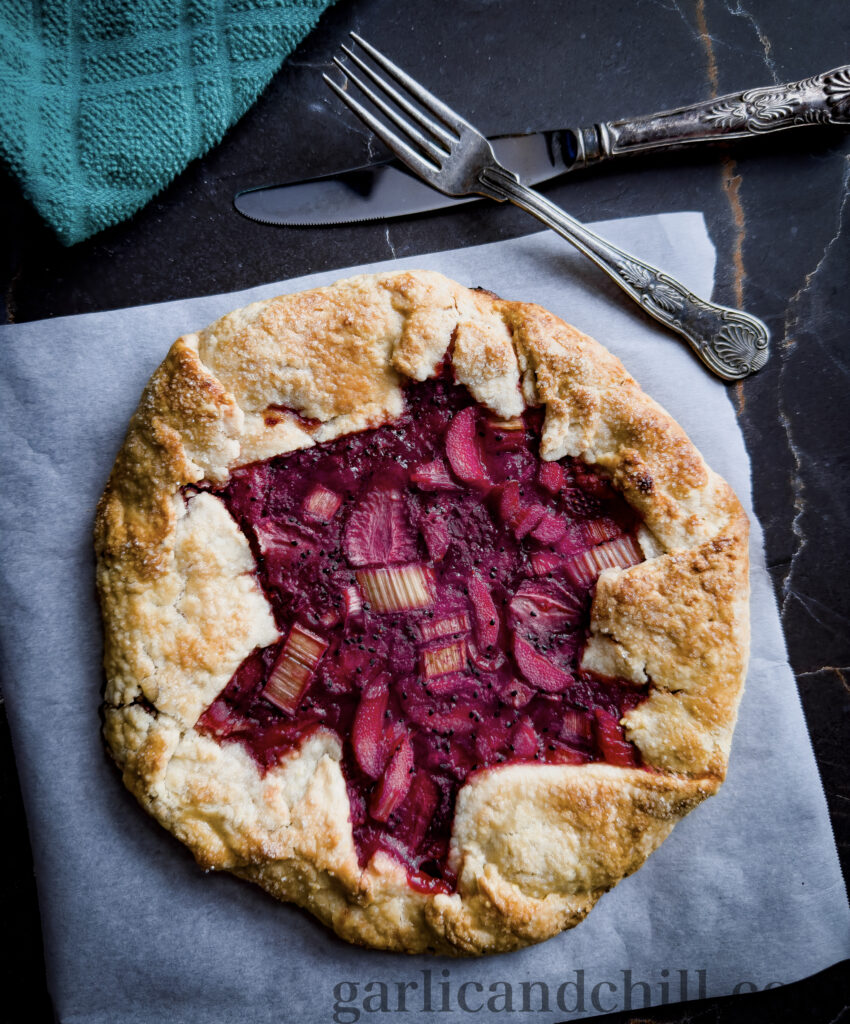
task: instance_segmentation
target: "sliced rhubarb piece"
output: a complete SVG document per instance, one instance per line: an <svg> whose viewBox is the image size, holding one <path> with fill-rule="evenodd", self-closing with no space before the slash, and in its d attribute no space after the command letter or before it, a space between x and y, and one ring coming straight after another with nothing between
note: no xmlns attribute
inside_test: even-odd
<svg viewBox="0 0 850 1024"><path fill-rule="evenodd" d="M447 430L445 438L445 450L452 470L459 479L468 484L475 486L489 487L490 481L481 457L476 434L476 424L477 412L473 405L462 410L454 416Z"/></svg>
<svg viewBox="0 0 850 1024"><path fill-rule="evenodd" d="M494 431L503 432L516 432L525 430L525 423L521 416L504 419L489 417L487 419L488 424Z"/></svg>
<svg viewBox="0 0 850 1024"><path fill-rule="evenodd" d="M472 573L467 580L467 588L472 605L476 623L476 634L478 642L480 648L486 651L497 643L499 632L499 615L488 588L477 574Z"/></svg>
<svg viewBox="0 0 850 1024"><path fill-rule="evenodd" d="M606 542L589 549L565 563L565 570L569 579L579 587L589 587L606 568L628 568L643 561L643 555L634 537L630 535L624 535L614 540Z"/></svg>
<svg viewBox="0 0 850 1024"><path fill-rule="evenodd" d="M558 462L541 462L538 474L538 478L540 485L552 495L557 494L563 487L566 481L566 476L563 468Z"/></svg>
<svg viewBox="0 0 850 1024"><path fill-rule="evenodd" d="M408 565L373 569L358 570L355 575L365 598L373 611L380 613L392 613L427 608L434 605L433 586L433 572L423 565Z"/></svg>
<svg viewBox="0 0 850 1024"><path fill-rule="evenodd" d="M451 643L428 649L424 649L421 653L422 669L424 675L428 679L460 671L466 666L466 642L462 639Z"/></svg>
<svg viewBox="0 0 850 1024"><path fill-rule="evenodd" d="M414 769L414 750L409 738L405 734L395 747L385 772L374 792L370 804L370 814L377 821L385 822L404 800L410 788Z"/></svg>
<svg viewBox="0 0 850 1024"><path fill-rule="evenodd" d="M636 767L635 748L625 739L623 730L617 717L604 709L596 708L594 712L596 737L604 760L611 764L623 767Z"/></svg>
<svg viewBox="0 0 850 1024"><path fill-rule="evenodd" d="M537 751L539 738L530 718L525 714L513 729L510 740L514 756L521 759L531 759Z"/></svg>
<svg viewBox="0 0 850 1024"><path fill-rule="evenodd" d="M535 633L555 633L567 630L576 625L580 620L583 608L582 604L572 591L554 581L542 580L526 580L520 586L509 605L509 611L513 625L520 625Z"/></svg>
<svg viewBox="0 0 850 1024"><path fill-rule="evenodd" d="M343 588L343 596L345 617L348 622L361 616L363 609L362 599L359 590L355 585L350 585Z"/></svg>
<svg viewBox="0 0 850 1024"><path fill-rule="evenodd" d="M338 624L340 620L340 616L338 612L334 610L328 610L319 617L319 621L322 626L327 629L331 629Z"/></svg>
<svg viewBox="0 0 850 1024"><path fill-rule="evenodd" d="M467 612L458 612L458 613L437 619L433 619L423 622L419 628L422 639L428 641L455 634L468 632L470 628L470 620Z"/></svg>
<svg viewBox="0 0 850 1024"><path fill-rule="evenodd" d="M572 743L586 744L591 740L593 733L593 721L587 713L575 708L567 708L563 714L560 737L567 742Z"/></svg>
<svg viewBox="0 0 850 1024"><path fill-rule="evenodd" d="M581 523L580 528L587 545L592 546L618 538L623 532L615 521L607 517L603 517Z"/></svg>
<svg viewBox="0 0 850 1024"><path fill-rule="evenodd" d="M416 557L416 545L408 523L403 497L399 491L379 489L370 492L351 512L344 533L344 551L350 563L355 566L380 565L410 561Z"/></svg>
<svg viewBox="0 0 850 1024"><path fill-rule="evenodd" d="M369 683L363 691L351 726L351 738L354 755L362 771L372 778L377 779L383 772L387 757L384 739L384 717L387 710L389 695L388 679L386 675L381 675Z"/></svg>
<svg viewBox="0 0 850 1024"><path fill-rule="evenodd" d="M420 525L420 530L425 541L430 559L435 562L442 561L450 547L451 539L446 522L439 514L432 510L427 514L423 515Z"/></svg>
<svg viewBox="0 0 850 1024"><path fill-rule="evenodd" d="M445 464L442 459L438 459L419 465L411 471L411 482L417 485L422 491L456 491L460 490L459 486L453 481Z"/></svg>
<svg viewBox="0 0 850 1024"><path fill-rule="evenodd" d="M268 681L263 691L263 697L281 710L291 714L295 712L322 656L327 649L328 643L322 638L309 631L298 623L294 623L275 663Z"/></svg>
<svg viewBox="0 0 850 1024"><path fill-rule="evenodd" d="M540 551L535 551L530 554L530 558L532 570L536 576L540 577L548 575L559 568L563 563L563 558L555 553Z"/></svg>
<svg viewBox="0 0 850 1024"><path fill-rule="evenodd" d="M303 510L306 515L321 522L329 522L340 508L343 499L340 495L318 483L311 490L305 498Z"/></svg>
<svg viewBox="0 0 850 1024"><path fill-rule="evenodd" d="M564 520L560 517L551 513L545 513L531 533L532 537L544 544L552 544L562 539L567 531L567 525Z"/></svg>
<svg viewBox="0 0 850 1024"><path fill-rule="evenodd" d="M546 751L546 760L548 763L577 765L587 763L590 759L586 753L571 748L553 744L554 748Z"/></svg>
<svg viewBox="0 0 850 1024"><path fill-rule="evenodd" d="M515 632L513 639L514 655L518 666L523 675L534 687L547 692L561 692L574 683L574 678L570 673L557 666L540 654L525 640Z"/></svg>

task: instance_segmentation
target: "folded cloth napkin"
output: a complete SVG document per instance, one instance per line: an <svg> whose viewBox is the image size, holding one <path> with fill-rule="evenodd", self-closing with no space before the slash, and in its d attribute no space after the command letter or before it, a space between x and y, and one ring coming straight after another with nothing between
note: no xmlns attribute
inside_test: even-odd
<svg viewBox="0 0 850 1024"><path fill-rule="evenodd" d="M66 245L74 244L139 210L192 160L209 150L253 103L285 59L310 30L333 0L39 0L4 0L0 5L0 155L19 179L24 192Z"/></svg>

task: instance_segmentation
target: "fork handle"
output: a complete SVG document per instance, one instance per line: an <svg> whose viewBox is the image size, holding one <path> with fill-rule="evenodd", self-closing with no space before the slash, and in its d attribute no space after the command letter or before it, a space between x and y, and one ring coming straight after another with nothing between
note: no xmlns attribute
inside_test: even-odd
<svg viewBox="0 0 850 1024"><path fill-rule="evenodd" d="M574 130L578 153L573 167L581 167L624 154L703 141L721 141L758 135L807 124L850 124L850 64L803 80L725 95L705 102L637 118L596 124Z"/></svg>
<svg viewBox="0 0 850 1024"><path fill-rule="evenodd" d="M521 184L511 172L499 166L483 169L479 179L482 193L500 200L509 200L545 223L593 261L651 316L682 336L706 365L723 380L739 380L762 368L767 360L769 334L765 323L750 314L701 299L673 277L611 244L534 190Z"/></svg>

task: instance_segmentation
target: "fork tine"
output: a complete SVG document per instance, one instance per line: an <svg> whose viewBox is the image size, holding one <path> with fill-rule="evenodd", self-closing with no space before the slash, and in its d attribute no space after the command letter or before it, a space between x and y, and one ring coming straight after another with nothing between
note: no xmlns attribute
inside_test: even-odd
<svg viewBox="0 0 850 1024"><path fill-rule="evenodd" d="M385 144L390 150L404 162L411 166L424 178L429 181L440 169L414 150L389 129L326 74L323 74L323 79L333 90L336 94Z"/></svg>
<svg viewBox="0 0 850 1024"><path fill-rule="evenodd" d="M439 141L446 143L444 147L447 151L456 138L448 132L442 126L423 114L420 110L411 104L398 90L391 87L371 68L348 47L342 44L341 48L348 58L352 61L410 117L414 120L426 131L437 137Z"/></svg>
<svg viewBox="0 0 850 1024"><path fill-rule="evenodd" d="M404 135L412 139L429 155L433 157L436 164L440 158L448 155L447 148L440 148L419 131L415 126L406 121L394 110L373 90L361 79L337 58L334 58L334 63L361 92L393 123L399 128ZM378 79L380 85L386 90L390 98L401 106L400 99L393 90L382 83Z"/></svg>
<svg viewBox="0 0 850 1024"><path fill-rule="evenodd" d="M459 134L462 129L476 130L461 117L397 66L380 52L355 33L351 31L350 36L391 78L403 85L419 103L442 121L448 128Z"/></svg>

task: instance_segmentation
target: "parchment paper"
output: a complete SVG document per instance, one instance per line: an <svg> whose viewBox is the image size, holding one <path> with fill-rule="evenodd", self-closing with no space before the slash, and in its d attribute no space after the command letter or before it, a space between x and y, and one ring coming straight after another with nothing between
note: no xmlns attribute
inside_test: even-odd
<svg viewBox="0 0 850 1024"><path fill-rule="evenodd" d="M443 1022L528 1020L533 1009L539 1021L560 1021L592 1013L753 989L800 979L850 955L850 916L824 800L768 580L758 524L753 522L752 659L727 781L719 794L687 817L641 870L607 895L579 928L523 952L469 961L400 956L350 948L305 914L228 875L203 875L187 852L137 806L104 753L100 736L101 636L94 591L91 534L93 511L142 388L175 337L247 302L348 276L347 269L256 288L252 291L1 328L0 426L2 599L0 625L5 690L31 832L43 920L50 989L62 1022L339 1022L406 1020ZM611 347L646 389L682 423L705 455L750 508L749 463L727 392L674 337L656 326L551 232L509 241L355 269L430 268L509 297L537 301ZM602 230L612 240L672 272L702 295L712 292L714 253L699 213L606 222Z"/></svg>

